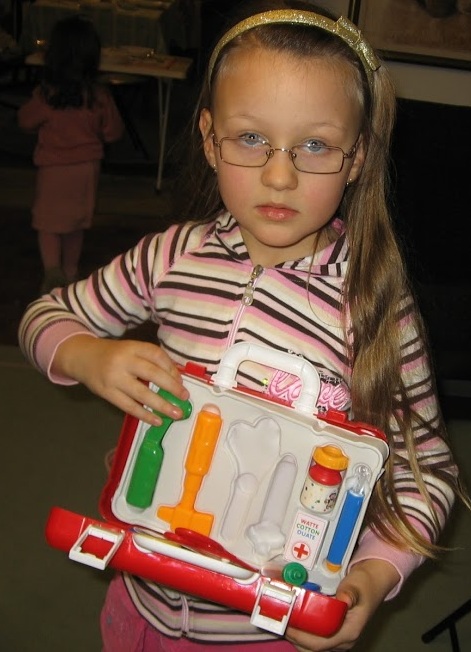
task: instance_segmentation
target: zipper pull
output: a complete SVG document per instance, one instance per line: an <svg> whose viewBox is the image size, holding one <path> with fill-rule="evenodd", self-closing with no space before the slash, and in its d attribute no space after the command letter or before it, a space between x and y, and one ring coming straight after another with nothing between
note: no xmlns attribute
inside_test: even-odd
<svg viewBox="0 0 471 652"><path fill-rule="evenodd" d="M242 303L247 306L251 305L253 302L253 294L256 281L261 275L265 269L260 265L256 265L253 269L249 280L246 286L242 299Z"/></svg>

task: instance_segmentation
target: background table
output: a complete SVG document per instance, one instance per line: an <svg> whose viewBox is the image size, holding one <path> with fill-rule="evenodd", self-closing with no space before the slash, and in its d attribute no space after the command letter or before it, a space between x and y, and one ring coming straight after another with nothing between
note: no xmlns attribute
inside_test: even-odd
<svg viewBox="0 0 471 652"><path fill-rule="evenodd" d="M190 58L147 52L138 53L135 48L115 48L103 49L100 70L105 73L117 73L126 75L139 76L155 79L158 84L159 109L158 114L159 143L157 157L157 174L155 186L158 192L161 188L171 93L173 80L185 80L194 61ZM42 52L34 52L26 57L25 63L32 66L42 66L44 62L44 56Z"/></svg>
<svg viewBox="0 0 471 652"><path fill-rule="evenodd" d="M40 43L48 40L52 27L58 20L77 13L88 16L94 24L101 38L102 47L129 45L148 47L163 53L168 52L169 46L172 42L184 51L188 46L187 22L182 13L184 6L177 0L129 0L89 1L79 2L75 0L37 0L33 3L23 3L23 24L20 42L23 52L27 54L35 51Z"/></svg>

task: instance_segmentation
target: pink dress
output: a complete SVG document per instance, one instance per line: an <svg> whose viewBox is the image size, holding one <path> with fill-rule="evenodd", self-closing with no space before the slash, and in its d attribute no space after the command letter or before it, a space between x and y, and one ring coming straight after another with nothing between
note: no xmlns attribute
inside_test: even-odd
<svg viewBox="0 0 471 652"><path fill-rule="evenodd" d="M90 109L86 107L77 108L55 109L45 102L38 87L30 98L18 111L18 125L26 131L38 131L38 137L33 159L38 169L35 196L32 210L33 218L32 224L35 229L53 233L68 233L90 227L95 209L96 195L101 163L104 153L103 143L118 140L123 134L123 123L110 92L104 87L98 87L94 106Z"/></svg>

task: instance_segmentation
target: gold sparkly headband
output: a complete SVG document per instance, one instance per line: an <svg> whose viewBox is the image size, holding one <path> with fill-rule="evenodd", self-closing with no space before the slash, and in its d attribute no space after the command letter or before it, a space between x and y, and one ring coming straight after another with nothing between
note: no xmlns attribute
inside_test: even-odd
<svg viewBox="0 0 471 652"><path fill-rule="evenodd" d="M216 61L222 49L231 41L242 33L259 26L271 24L294 24L318 27L339 37L353 49L360 59L370 81L372 85L372 73L378 69L381 65L372 48L362 37L361 32L352 22L342 16L336 21L324 16L309 11L286 9L268 11L254 15L240 22L230 29L217 43L210 58L208 69L208 79L210 84Z"/></svg>

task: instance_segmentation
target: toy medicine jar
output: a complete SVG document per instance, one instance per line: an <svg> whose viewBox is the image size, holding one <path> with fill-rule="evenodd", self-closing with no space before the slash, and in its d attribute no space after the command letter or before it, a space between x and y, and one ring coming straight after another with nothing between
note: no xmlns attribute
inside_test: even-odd
<svg viewBox="0 0 471 652"><path fill-rule="evenodd" d="M335 505L343 478L342 472L348 467L348 458L339 447L330 444L315 448L312 458L312 462L310 466L300 498L301 503L309 510L318 513L328 513L332 511Z"/></svg>

